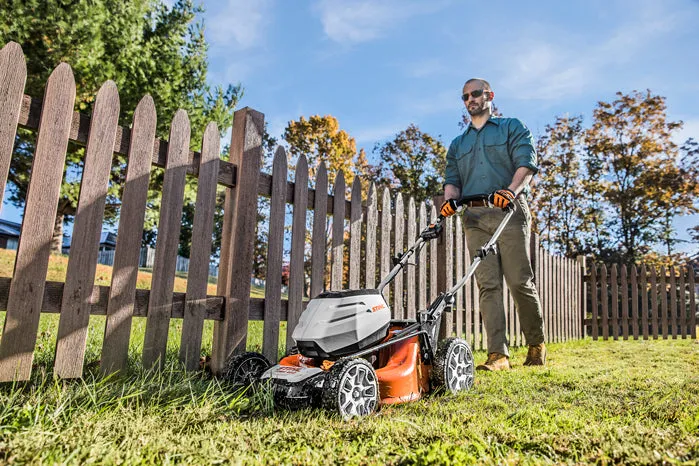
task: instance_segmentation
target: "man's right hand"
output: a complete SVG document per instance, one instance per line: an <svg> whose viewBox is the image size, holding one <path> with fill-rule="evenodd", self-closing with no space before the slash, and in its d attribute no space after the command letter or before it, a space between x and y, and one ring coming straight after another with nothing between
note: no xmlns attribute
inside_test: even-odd
<svg viewBox="0 0 699 466"><path fill-rule="evenodd" d="M450 199L445 201L440 208L440 214L444 217L448 217L454 215L456 212L458 207L456 199Z"/></svg>

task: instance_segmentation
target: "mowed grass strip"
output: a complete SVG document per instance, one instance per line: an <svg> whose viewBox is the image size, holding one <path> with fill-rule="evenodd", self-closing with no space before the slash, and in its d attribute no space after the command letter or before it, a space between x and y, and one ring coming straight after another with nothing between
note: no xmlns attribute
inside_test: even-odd
<svg viewBox="0 0 699 466"><path fill-rule="evenodd" d="M695 464L699 454L699 344L689 340L595 342L590 340L550 345L550 363L544 368L523 368L524 350L513 352L514 369L506 373L478 373L473 390L458 395L436 394L407 405L387 407L367 418L346 421L320 410L274 411L267 393L248 394L204 374L185 375L172 360L164 372L152 373L135 370L125 377L101 380L89 371L83 381L55 381L44 367L36 371L31 384L0 387L0 461L22 463L89 463L198 464L221 463L248 464L575 464ZM478 361L486 356L477 352Z"/></svg>

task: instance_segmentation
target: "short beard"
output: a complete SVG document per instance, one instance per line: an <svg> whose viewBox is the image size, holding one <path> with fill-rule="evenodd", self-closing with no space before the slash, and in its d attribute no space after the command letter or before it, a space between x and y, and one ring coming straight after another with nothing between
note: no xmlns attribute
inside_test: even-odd
<svg viewBox="0 0 699 466"><path fill-rule="evenodd" d="M479 108L473 111L472 112L470 108L467 108L468 113L473 117L475 116L479 116L487 112L488 108L488 106L486 105L484 106Z"/></svg>

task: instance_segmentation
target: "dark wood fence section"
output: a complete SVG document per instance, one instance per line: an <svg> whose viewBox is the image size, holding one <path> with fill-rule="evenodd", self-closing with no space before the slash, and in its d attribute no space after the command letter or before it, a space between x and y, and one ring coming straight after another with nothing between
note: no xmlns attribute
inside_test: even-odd
<svg viewBox="0 0 699 466"><path fill-rule="evenodd" d="M639 267L613 264L609 269L606 265L591 268L590 274L585 276L585 281L590 290L589 296L590 310L584 322L588 333L593 339L641 339L696 338L696 281L694 269L690 267L670 267L669 269L643 265Z"/></svg>
<svg viewBox="0 0 699 466"><path fill-rule="evenodd" d="M392 266L392 258L401 254L436 215L435 206L383 190L342 172L330 177L324 164L310 168L302 155L295 164L289 182L289 159L283 148L276 149L272 175L261 172L264 115L247 107L235 112L228 161L218 159L221 143L216 124L190 129L187 114L180 110L173 117L168 143L155 138L156 112L152 97L146 95L136 107L131 128L118 126L119 98L115 83L108 82L99 90L91 117L74 112L73 103L76 90L70 66L61 63L50 77L43 100L23 95L26 73L25 59L19 46L11 42L0 51L0 186L4 186L18 126L37 132L37 148L13 278L0 278L0 309L7 310L0 345L0 381L26 380L30 377L40 312L60 313L54 370L59 377L73 378L82 376L88 324L92 315L106 315L100 367L104 375L126 368L133 318L147 318L142 362L145 367L160 367L165 359L170 319L184 319L178 356L188 371L198 368L205 319L214 321L211 368L219 372L230 354L246 350L249 320L264 320L262 353L276 361L279 343L293 344L290 333L282 335L279 324L286 320L292 329L309 298L327 289L374 288ZM585 337L583 323L591 327L592 338L637 335L688 335L694 330L694 274L687 272L645 270L607 274L592 267L588 280L583 280L585 262L554 256L541 249L534 234L531 244L533 270L540 295L548 342L558 342ZM461 222L450 217L440 239L432 243L383 291L396 318L411 318L465 274L471 262ZM85 164L65 284L46 281L50 242L68 141L86 146ZM127 155L126 179L122 199L111 286L94 286L95 266L112 153ZM135 289L149 178L153 166L166 169L151 290ZM488 348L479 308L479 290L473 279L457 295L455 309L443 318L442 333L459 335L478 350ZM173 291L185 176L199 177L187 293ZM269 233L265 298L249 297L258 197L270 198ZM222 243L216 296L206 294L217 185L225 188ZM526 345L509 289L502 287L510 345ZM201 152L189 151L190 132L205 130ZM288 299L282 299L281 279L286 260L289 264ZM285 251L284 231L291 231L290 251ZM667 295L678 286L685 294Z"/></svg>

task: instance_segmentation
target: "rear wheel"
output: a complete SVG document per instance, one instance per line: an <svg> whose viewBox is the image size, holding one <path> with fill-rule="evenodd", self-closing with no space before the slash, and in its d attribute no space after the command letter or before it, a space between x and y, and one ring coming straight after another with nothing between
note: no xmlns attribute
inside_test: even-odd
<svg viewBox="0 0 699 466"><path fill-rule="evenodd" d="M474 379L474 359L470 347L464 340L457 338L447 338L439 343L436 353L431 375L432 389L445 389L453 393L469 389L472 387Z"/></svg>
<svg viewBox="0 0 699 466"><path fill-rule="evenodd" d="M264 355L254 352L248 352L229 357L221 373L221 377L225 380L232 383L240 385L248 386L259 381L261 376L271 365Z"/></svg>
<svg viewBox="0 0 699 466"><path fill-rule="evenodd" d="M359 358L352 359L342 359L336 362L330 369L324 382L322 399L324 407L339 414L345 419L357 416L364 416L372 413L377 409L379 401L378 381L374 369L366 360Z"/></svg>

